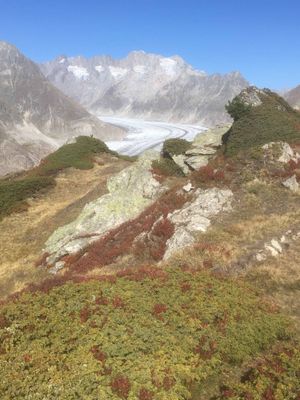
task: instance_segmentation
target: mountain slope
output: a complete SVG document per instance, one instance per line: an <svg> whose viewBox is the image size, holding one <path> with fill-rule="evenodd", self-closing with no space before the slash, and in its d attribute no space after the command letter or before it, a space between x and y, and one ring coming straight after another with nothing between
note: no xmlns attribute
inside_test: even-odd
<svg viewBox="0 0 300 400"><path fill-rule="evenodd" d="M300 85L298 85L298 86L285 93L284 98L285 96L286 101L293 107L297 109L300 109Z"/></svg>
<svg viewBox="0 0 300 400"><path fill-rule="evenodd" d="M102 139L109 139L122 134L121 130L101 122L90 114L82 107L66 96L45 79L38 66L23 55L13 46L4 42L0 42L0 166L0 174L26 169L34 165L44 156L72 137L82 134L88 135L92 134Z"/></svg>
<svg viewBox="0 0 300 400"><path fill-rule="evenodd" d="M227 154L233 155L237 153L238 151L256 147L272 141L285 141L292 142L299 141L300 137L300 113L295 110L281 97L268 89L259 89L253 86L245 89L237 96L233 100L226 108L234 120L233 124L229 131L224 135L223 140L226 145Z"/></svg>
<svg viewBox="0 0 300 400"><path fill-rule="evenodd" d="M80 56L76 57L68 57L62 56L52 61L40 65L42 71L47 78L62 91L79 102L93 113L101 115L114 114L133 117L179 122L200 123L208 125L228 121L228 117L224 111L224 105L243 89L248 86L248 82L237 72L224 75L215 74L207 75L203 72L194 69L178 56L166 57L154 54L148 54L142 51L136 51L128 54L126 58L117 60L107 56L96 56L89 59Z"/></svg>

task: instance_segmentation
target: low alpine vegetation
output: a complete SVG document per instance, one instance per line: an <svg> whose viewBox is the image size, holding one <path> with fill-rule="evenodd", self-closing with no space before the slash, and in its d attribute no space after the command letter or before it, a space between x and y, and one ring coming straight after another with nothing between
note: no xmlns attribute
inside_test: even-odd
<svg viewBox="0 0 300 400"><path fill-rule="evenodd" d="M288 343L289 329L286 321L275 309L261 299L251 287L213 276L207 272L175 267L164 270L144 267L137 270L123 271L112 280L105 277L76 284L71 282L46 292L24 293L16 300L1 306L0 313L0 368L1 372L0 397L19 399L63 398L70 399L82 398L125 399L190 399L196 385L198 394L207 380L216 381L222 390L222 380L229 373L240 368L253 357L269 350L275 344L284 341ZM287 367L282 373L289 384L289 394L296 393L298 381L290 375L290 371ZM247 383L250 392L255 393L256 377ZM243 389L233 383L234 393L240 393ZM278 392L284 395L285 391L279 384Z"/></svg>
<svg viewBox="0 0 300 400"><path fill-rule="evenodd" d="M0 180L0 219L13 212L20 210L26 206L25 202L28 198L36 196L42 190L48 189L55 184L55 177L61 170L72 167L78 169L92 169L95 155L103 153L108 153L118 157L118 154L109 150L105 143L93 137L79 136L74 143L64 145L56 151L42 160L39 166L19 176L12 178Z"/></svg>

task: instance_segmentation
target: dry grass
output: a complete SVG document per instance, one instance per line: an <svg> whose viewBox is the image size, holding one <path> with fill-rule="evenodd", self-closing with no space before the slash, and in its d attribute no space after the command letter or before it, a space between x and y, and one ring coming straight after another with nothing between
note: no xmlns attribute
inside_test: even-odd
<svg viewBox="0 0 300 400"><path fill-rule="evenodd" d="M57 185L46 194L29 201L30 206L27 211L13 214L0 222L0 241L1 245L0 258L0 297L22 289L26 283L45 277L44 272L35 268L34 264L41 253L45 242L55 229L74 220L86 203L93 200L106 192L106 182L108 177L124 168L129 162L118 160L114 157L104 154L92 170L79 170L71 168L59 174L56 179Z"/></svg>

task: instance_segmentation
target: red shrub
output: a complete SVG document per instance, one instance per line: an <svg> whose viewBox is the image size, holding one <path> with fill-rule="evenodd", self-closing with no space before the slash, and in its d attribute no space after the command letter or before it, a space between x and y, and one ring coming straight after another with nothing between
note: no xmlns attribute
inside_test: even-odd
<svg viewBox="0 0 300 400"><path fill-rule="evenodd" d="M209 340L207 337L203 336L202 336L199 341L199 343L196 347L194 351L196 354L200 354L199 355L202 360L207 360L211 359L213 355L216 351L217 345L215 341Z"/></svg>
<svg viewBox="0 0 300 400"><path fill-rule="evenodd" d="M235 395L234 391L230 388L226 386L222 386L220 391L221 391L222 400L223 399L225 399L234 397Z"/></svg>
<svg viewBox="0 0 300 400"><path fill-rule="evenodd" d="M106 359L106 357L105 353L100 350L99 346L93 346L91 349L91 351L93 355L96 360L101 362L104 363Z"/></svg>
<svg viewBox="0 0 300 400"><path fill-rule="evenodd" d="M154 395L153 392L150 391L144 388L142 388L139 392L138 399L141 400L152 400Z"/></svg>
<svg viewBox="0 0 300 400"><path fill-rule="evenodd" d="M26 353L25 355L24 353L23 359L25 363L29 363L32 359L32 356Z"/></svg>
<svg viewBox="0 0 300 400"><path fill-rule="evenodd" d="M183 282L181 285L181 290L183 293L189 291L191 288L191 284L187 282Z"/></svg>
<svg viewBox="0 0 300 400"><path fill-rule="evenodd" d="M44 266L46 265L46 260L49 256L50 254L46 252L42 254L40 258L38 258L35 262L35 267Z"/></svg>
<svg viewBox="0 0 300 400"><path fill-rule="evenodd" d="M125 376L120 375L116 377L111 381L111 387L113 392L118 396L123 399L127 399L130 391L131 386L130 383L129 379Z"/></svg>
<svg viewBox="0 0 300 400"><path fill-rule="evenodd" d="M91 312L89 308L87 307L89 306L85 306L85 308L84 306L80 312L80 319L81 323L85 323L90 317L91 316Z"/></svg>
<svg viewBox="0 0 300 400"><path fill-rule="evenodd" d="M213 261L210 259L205 259L203 262L203 267L206 269L211 269L213 266Z"/></svg>
<svg viewBox="0 0 300 400"><path fill-rule="evenodd" d="M263 394L263 395L262 399L265 400L276 400L274 392L272 387L270 385L265 391Z"/></svg>
<svg viewBox="0 0 300 400"><path fill-rule="evenodd" d="M125 304L123 300L119 297L117 296L113 299L112 303L114 308L125 308Z"/></svg>
<svg viewBox="0 0 300 400"><path fill-rule="evenodd" d="M197 183L207 183L211 181L215 181L219 182L225 180L225 174L223 170L218 169L214 169L211 165L201 167L198 171L193 172L192 177L193 180Z"/></svg>
<svg viewBox="0 0 300 400"><path fill-rule="evenodd" d="M165 238L169 239L174 233L174 226L172 222L166 218L164 218L160 220L155 224L153 229L151 233L153 233L151 234L160 238Z"/></svg>
<svg viewBox="0 0 300 400"><path fill-rule="evenodd" d="M152 310L152 315L162 320L163 318L162 314L164 314L167 310L167 306L164 304L155 304Z"/></svg>
<svg viewBox="0 0 300 400"><path fill-rule="evenodd" d="M107 305L109 304L109 300L105 297L104 297L102 293L100 293L102 294L95 299L95 304L100 305Z"/></svg>
<svg viewBox="0 0 300 400"><path fill-rule="evenodd" d="M10 326L10 324L8 320L5 316L6 315L0 314L0 329L6 328Z"/></svg>
<svg viewBox="0 0 300 400"><path fill-rule="evenodd" d="M163 388L166 390L170 390L175 384L175 380L174 378L169 376L165 376L163 380Z"/></svg>

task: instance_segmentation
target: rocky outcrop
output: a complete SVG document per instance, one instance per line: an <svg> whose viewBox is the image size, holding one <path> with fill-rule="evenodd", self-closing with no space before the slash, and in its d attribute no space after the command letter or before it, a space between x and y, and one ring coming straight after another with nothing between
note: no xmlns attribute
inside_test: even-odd
<svg viewBox="0 0 300 400"><path fill-rule="evenodd" d="M137 162L122 171L108 181L107 186L109 193L86 205L76 220L71 223L56 230L48 240L45 247L44 251L49 254L47 260L47 264L53 266L55 271L56 267L62 268L62 263L57 264L62 257L66 255L75 253L81 250L94 241L99 239L109 231L127 221L136 217L160 195L165 189L158 181L153 178L151 171L152 161L160 156L155 152L146 152Z"/></svg>
<svg viewBox="0 0 300 400"><path fill-rule="evenodd" d="M292 149L290 145L285 142L280 141L276 142L272 142L265 144L262 148L264 151L265 158L269 161L284 163L287 163L291 161L297 162L300 158L300 155Z"/></svg>
<svg viewBox="0 0 300 400"><path fill-rule="evenodd" d="M172 156L173 161L179 166L185 175L187 175L192 171L198 170L208 164L210 159L214 156L217 151L218 147L222 145L222 136L227 132L231 125L223 125L206 131L197 135L194 140L191 147L184 154L176 155Z"/></svg>
<svg viewBox="0 0 300 400"><path fill-rule="evenodd" d="M217 188L207 189L208 190L196 189L193 200L185 205L182 209L176 211L168 215L168 219L175 225L175 231L172 237L167 241L164 259L168 259L173 253L195 242L194 234L198 232L205 232L210 225L211 221L210 219L222 211L228 211L231 209L231 205L233 194L231 190L222 190Z"/></svg>

